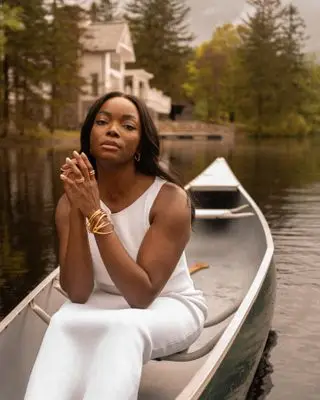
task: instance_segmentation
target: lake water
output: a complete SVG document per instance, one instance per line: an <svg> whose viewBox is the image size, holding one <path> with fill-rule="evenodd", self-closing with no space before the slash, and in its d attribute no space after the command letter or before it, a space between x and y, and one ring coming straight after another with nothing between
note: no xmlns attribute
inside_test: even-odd
<svg viewBox="0 0 320 400"><path fill-rule="evenodd" d="M180 174L182 180L185 184L219 156L224 156L246 189L256 201L264 213L270 225L275 243L275 257L278 273L277 300L273 328L250 395L249 399L292 400L315 400L320 398L319 368L320 358L320 167L320 138L305 140L266 140L262 141L238 140L234 146L214 141L163 141L162 146L163 159ZM57 265L56 253L57 245L54 227L53 210L62 191L58 169L71 150L19 147L0 149L0 319L5 315Z"/></svg>

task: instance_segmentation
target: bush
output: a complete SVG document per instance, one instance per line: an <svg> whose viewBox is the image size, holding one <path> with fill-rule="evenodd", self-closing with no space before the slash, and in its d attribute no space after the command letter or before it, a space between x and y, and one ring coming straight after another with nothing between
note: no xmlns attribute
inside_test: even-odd
<svg viewBox="0 0 320 400"><path fill-rule="evenodd" d="M291 113L293 114L289 114L287 118L286 118L281 122L280 129L281 134L285 136L305 136L309 134L311 130L311 128L308 124L303 116L299 114L295 114Z"/></svg>
<svg viewBox="0 0 320 400"><path fill-rule="evenodd" d="M257 137L301 137L306 136L311 133L313 129L312 125L307 123L306 119L300 114L296 114L292 113L285 117L283 117L277 121L273 120L268 124L261 124L259 131L258 129L259 123L258 125L257 121L252 120L245 124L247 129L247 133L252 136ZM244 128L242 126L242 131Z"/></svg>

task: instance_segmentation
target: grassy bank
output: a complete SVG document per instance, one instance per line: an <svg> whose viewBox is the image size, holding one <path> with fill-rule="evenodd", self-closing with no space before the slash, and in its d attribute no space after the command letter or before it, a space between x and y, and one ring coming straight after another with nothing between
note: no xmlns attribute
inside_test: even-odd
<svg viewBox="0 0 320 400"><path fill-rule="evenodd" d="M11 134L6 137L0 137L0 147L6 147L21 146L26 147L24 146L56 147L64 147L69 148L73 146L77 148L79 147L80 137L80 131L66 130L57 130L52 133L45 131L37 130L39 131L28 132L22 136L14 134Z"/></svg>
<svg viewBox="0 0 320 400"><path fill-rule="evenodd" d="M277 122L273 121L269 121L269 123L258 123L257 121L253 121L248 123L236 123L235 130L236 134L244 134L250 137L255 138L280 138L278 139L287 138L301 138L310 137L315 134L319 133L320 127L319 121L315 120L312 124L308 124L305 119L301 116L297 115L292 115L285 119Z"/></svg>

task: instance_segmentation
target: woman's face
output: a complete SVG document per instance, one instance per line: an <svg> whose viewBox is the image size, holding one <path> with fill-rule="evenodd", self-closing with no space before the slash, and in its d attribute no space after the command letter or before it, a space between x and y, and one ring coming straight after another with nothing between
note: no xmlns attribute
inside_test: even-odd
<svg viewBox="0 0 320 400"><path fill-rule="evenodd" d="M113 161L118 164L122 164L127 163L133 160L139 146L141 136L140 129L140 120L137 108L132 102L125 98L120 97L116 97L106 101L100 109L95 118L91 132L90 141L90 153L98 160L104 160Z"/></svg>

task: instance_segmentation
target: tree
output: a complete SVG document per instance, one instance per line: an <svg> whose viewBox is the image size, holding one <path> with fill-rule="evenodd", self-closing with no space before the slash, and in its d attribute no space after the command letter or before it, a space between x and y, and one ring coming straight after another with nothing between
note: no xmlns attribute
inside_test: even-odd
<svg viewBox="0 0 320 400"><path fill-rule="evenodd" d="M304 118L310 126L310 132L320 132L320 64L315 55L310 55L304 59L305 72L304 77L301 81L302 90L303 96L300 107L300 113Z"/></svg>
<svg viewBox="0 0 320 400"><path fill-rule="evenodd" d="M89 13L90 17L90 18L92 22L109 22L117 18L118 16L118 4L116 1L112 0L101 0L98 4L95 0L91 5Z"/></svg>
<svg viewBox="0 0 320 400"><path fill-rule="evenodd" d="M22 9L20 7L16 7L12 8L7 5L9 4L0 4L0 61L2 57L4 52L4 47L6 42L6 38L5 31L7 30L11 30L15 31L22 30L24 27L21 21L21 13Z"/></svg>
<svg viewBox="0 0 320 400"><path fill-rule="evenodd" d="M230 112L235 113L237 122L244 124L249 132L258 135L303 135L320 129L320 68L316 61L304 55L305 25L297 9L294 5L283 6L279 0L250 0L249 4L254 7L254 13L246 18L243 25L235 27L228 25L220 27L215 31L212 39L198 47L188 65L188 78L184 86L189 97L194 103L197 116L206 120L219 120L220 116Z"/></svg>
<svg viewBox="0 0 320 400"><path fill-rule="evenodd" d="M130 0L126 7L126 18L129 23L132 35L137 61L136 66L147 70L154 74L153 85L172 97L174 101L180 100L182 93L181 87L184 79L186 61L191 54L191 50L190 45L193 39L193 35L189 33L188 18L190 10L186 5L184 0Z"/></svg>
<svg viewBox="0 0 320 400"><path fill-rule="evenodd" d="M21 21L21 15L22 9L19 7L11 7L7 4L1 4L0 7L0 122L0 132L1 136L5 136L8 130L9 108L9 104L8 100L9 96L8 80L9 82L8 59L5 53L5 47L7 40L7 33L10 31L18 31L24 29L24 27Z"/></svg>
<svg viewBox="0 0 320 400"><path fill-rule="evenodd" d="M280 0L249 0L248 3L255 8L255 15L249 16L242 34L242 38L243 44L240 50L240 55L242 64L246 77L242 87L242 95L245 100L242 104L241 110L244 118L249 122L257 135L262 134L265 127L269 125L272 119L279 117L277 95L280 83L279 70L280 33L281 19L283 15L283 9Z"/></svg>
<svg viewBox="0 0 320 400"><path fill-rule="evenodd" d="M80 70L80 56L82 49L80 38L84 33L84 29L79 25L83 15L83 10L77 6L58 5L54 0L50 12L50 22L48 28L50 33L48 37L46 52L48 59L48 67L43 78L44 83L49 84L49 90L47 94L49 95L48 103L50 110L50 115L46 122L52 134L55 129L63 124L64 115L70 110L70 114L69 119L76 118L76 114L72 110L84 80L79 76ZM68 121L73 125L76 123Z"/></svg>
<svg viewBox="0 0 320 400"><path fill-rule="evenodd" d="M80 40L83 30L80 23L83 11L77 6L65 6L62 0L51 0L47 2L40 0L7 0L9 7L16 7L18 3L21 8L21 21L26 28L21 31L6 31L6 37L7 41L3 58L4 94L1 108L4 122L3 134L7 135L9 122L22 135L27 131L36 129L40 123L48 125L52 132L61 120L63 112L67 112L75 101L76 96L82 82L79 76L81 47ZM73 119L77 113L69 111L69 119Z"/></svg>
<svg viewBox="0 0 320 400"><path fill-rule="evenodd" d="M5 3L12 9L18 6L22 9L20 14L21 22L25 28L24 30L15 31L11 30L6 30L6 44L3 59L3 69L4 93L2 107L2 114L4 122L3 135L7 135L9 121L13 121L22 134L28 122L32 120L32 105L42 103L42 98L38 90L41 80L42 72L46 67L46 62L43 50L45 47L47 28L47 23L45 17L45 11L41 0L9 0ZM9 100L10 96L12 100L10 105Z"/></svg>
<svg viewBox="0 0 320 400"><path fill-rule="evenodd" d="M296 7L292 5L283 6L279 0L250 0L249 2L255 9L255 14L249 16L242 36L243 42L240 53L241 59L245 73L245 79L243 83L242 103L241 108L244 120L249 124L256 135L265 134L276 134L280 131L290 134L290 129L295 126L300 126L302 130L308 130L307 122L302 114L302 104L305 98L303 81L308 78L304 60L303 48L305 37L305 25Z"/></svg>
<svg viewBox="0 0 320 400"><path fill-rule="evenodd" d="M184 85L186 92L189 97L195 104L195 113L201 119L209 121L218 120L222 117L229 118L230 114L235 113L236 109L236 81L239 75L239 70L238 49L240 42L239 27L236 27L231 24L226 24L216 29L210 41L204 43L197 48L192 59L188 64L188 78Z"/></svg>
<svg viewBox="0 0 320 400"><path fill-rule="evenodd" d="M279 108L281 113L285 115L291 112L299 111L301 107L301 103L303 96L303 87L302 82L307 71L304 58L303 49L306 37L305 34L305 24L299 13L298 8L291 4L284 8L284 9L280 32L280 50L279 54L280 58L281 91L279 91Z"/></svg>

